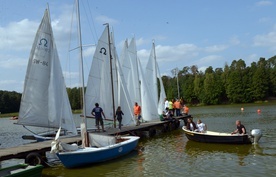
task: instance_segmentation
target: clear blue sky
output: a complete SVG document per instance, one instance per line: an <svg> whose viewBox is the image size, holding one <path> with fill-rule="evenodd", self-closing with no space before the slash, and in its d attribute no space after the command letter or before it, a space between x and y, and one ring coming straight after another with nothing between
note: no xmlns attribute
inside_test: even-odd
<svg viewBox="0 0 276 177"><path fill-rule="evenodd" d="M117 0L80 0L81 19L83 40L83 44L95 44L104 28L102 24L108 22L115 32L115 37L118 53L120 54L122 46L124 40L136 36L138 55L144 65L148 59L151 48L151 41L155 39L157 59L162 74L171 75L171 69L177 67L181 69L185 66L197 65L202 70L210 66L214 68L224 67L225 63L231 64L233 60L243 58L248 66L252 61L258 61L260 57L268 58L275 55L276 47L276 1L240 0L223 1L219 0L176 0L172 1L158 0ZM35 34L48 2L49 4L54 34L59 53L61 63L68 87L77 86L78 78L78 60L71 56L69 61L68 50L70 34L72 33L71 48L76 47L74 43L77 39L75 21L71 22L74 4L74 0L0 0L0 90L5 90L22 92L27 64L30 51ZM93 54L94 46L85 48L85 70L88 74ZM69 28L73 23L73 30Z"/></svg>

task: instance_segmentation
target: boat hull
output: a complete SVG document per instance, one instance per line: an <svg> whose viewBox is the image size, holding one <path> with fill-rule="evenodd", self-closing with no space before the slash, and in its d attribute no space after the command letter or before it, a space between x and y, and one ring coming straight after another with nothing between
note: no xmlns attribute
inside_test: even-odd
<svg viewBox="0 0 276 177"><path fill-rule="evenodd" d="M233 144L250 144L252 143L249 136L247 135L242 135L236 134L232 135L229 133L223 133L207 131L206 133L195 132L187 130L184 127L182 128L186 136L189 140L206 143L214 143Z"/></svg>
<svg viewBox="0 0 276 177"><path fill-rule="evenodd" d="M30 166L26 164L19 164L17 165L12 166L5 168L1 168L0 171L0 176L15 177L40 177L42 173L43 166L42 165Z"/></svg>
<svg viewBox="0 0 276 177"><path fill-rule="evenodd" d="M138 143L139 137L132 136L128 136L126 137L122 137L122 139L129 139L120 143L99 148L88 147L86 148L76 150L78 151L65 152L57 153L58 158L59 158L63 165L67 168L72 168L76 167L85 166L92 164L101 162L117 158L126 154L134 150Z"/></svg>

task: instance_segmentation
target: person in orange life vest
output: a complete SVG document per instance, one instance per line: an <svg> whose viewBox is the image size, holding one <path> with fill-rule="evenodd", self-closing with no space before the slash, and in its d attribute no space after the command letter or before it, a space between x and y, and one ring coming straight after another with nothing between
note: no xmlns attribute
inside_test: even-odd
<svg viewBox="0 0 276 177"><path fill-rule="evenodd" d="M181 106L180 101L177 99L174 103L174 107L176 111L176 116L180 116L180 112Z"/></svg>
<svg viewBox="0 0 276 177"><path fill-rule="evenodd" d="M140 121L139 120L141 116L141 108L136 101L133 109L134 110L134 114L136 122L136 126L140 125Z"/></svg>
<svg viewBox="0 0 276 177"><path fill-rule="evenodd" d="M184 105L183 108L183 114L188 115L189 114L189 110L188 106Z"/></svg>

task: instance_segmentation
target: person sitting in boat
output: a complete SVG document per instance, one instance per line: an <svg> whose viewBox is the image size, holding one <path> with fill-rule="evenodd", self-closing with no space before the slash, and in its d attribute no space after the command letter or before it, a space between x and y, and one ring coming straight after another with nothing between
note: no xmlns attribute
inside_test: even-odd
<svg viewBox="0 0 276 177"><path fill-rule="evenodd" d="M242 134L246 134L246 129L244 125L242 125L240 120L236 120L236 124L237 128L235 131L231 132L231 134L236 134L237 133Z"/></svg>
<svg viewBox="0 0 276 177"><path fill-rule="evenodd" d="M196 127L197 127L196 131L203 133L207 131L207 125L204 123L199 119L198 119Z"/></svg>
<svg viewBox="0 0 276 177"><path fill-rule="evenodd" d="M196 129L196 124L191 120L193 119L188 118L187 121L186 129L190 130L191 131L195 131Z"/></svg>
<svg viewBox="0 0 276 177"><path fill-rule="evenodd" d="M100 105L97 103L95 105L95 109L94 107L91 113L94 117L95 115L96 122L95 120L96 126L98 129L99 130L100 130L99 127L99 123L101 124L103 132L105 132L104 127L102 116L103 115L106 120L106 117L104 113L102 108L98 106Z"/></svg>

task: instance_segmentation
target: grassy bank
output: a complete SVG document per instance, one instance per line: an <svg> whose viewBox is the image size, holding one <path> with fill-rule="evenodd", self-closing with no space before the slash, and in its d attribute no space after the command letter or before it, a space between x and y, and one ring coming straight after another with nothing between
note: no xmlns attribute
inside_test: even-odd
<svg viewBox="0 0 276 177"><path fill-rule="evenodd" d="M9 117L18 116L18 112L14 113L10 113L0 114L0 118L4 118Z"/></svg>
<svg viewBox="0 0 276 177"><path fill-rule="evenodd" d="M4 118L9 117L18 116L19 113L17 112L13 113L10 113L0 114L0 118ZM82 112L82 110L72 110L72 113L75 114L81 114Z"/></svg>

